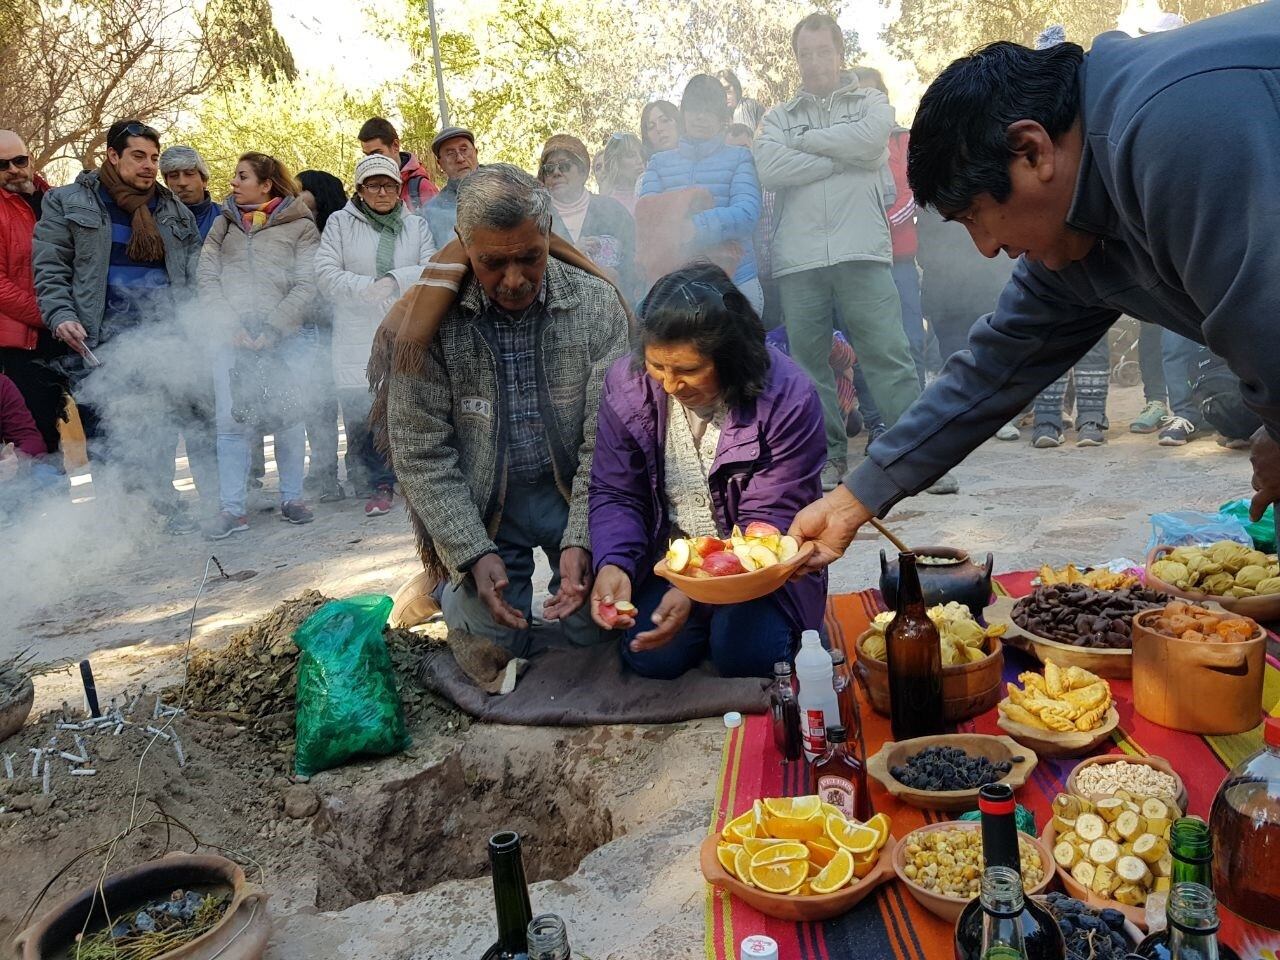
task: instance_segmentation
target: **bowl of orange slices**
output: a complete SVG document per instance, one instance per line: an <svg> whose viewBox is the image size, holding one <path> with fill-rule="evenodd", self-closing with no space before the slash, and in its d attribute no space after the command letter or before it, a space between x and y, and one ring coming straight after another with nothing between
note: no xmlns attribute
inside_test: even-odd
<svg viewBox="0 0 1280 960"><path fill-rule="evenodd" d="M708 837L700 849L701 870L708 882L731 893L764 914L785 920L804 922L826 919L846 913L876 888L894 877L893 854L896 844L890 833L891 820L881 812L864 823L846 817L839 809L814 796L756 799L750 808L726 824L722 832Z"/></svg>

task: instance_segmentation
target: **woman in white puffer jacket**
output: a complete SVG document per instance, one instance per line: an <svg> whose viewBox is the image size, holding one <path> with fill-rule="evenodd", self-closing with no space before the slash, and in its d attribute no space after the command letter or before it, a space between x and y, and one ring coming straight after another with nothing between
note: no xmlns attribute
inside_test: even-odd
<svg viewBox="0 0 1280 960"><path fill-rule="evenodd" d="M356 168L356 193L343 209L330 216L315 258L317 283L321 293L333 306L332 348L334 377L347 437L346 474L357 490L367 489L371 492L365 507L366 516L387 514L392 506L394 477L389 461L375 450L367 422L372 403L365 372L376 330L391 305L420 277L422 268L436 250L426 220L408 212L399 196L400 176L394 161L377 153L362 157Z"/></svg>

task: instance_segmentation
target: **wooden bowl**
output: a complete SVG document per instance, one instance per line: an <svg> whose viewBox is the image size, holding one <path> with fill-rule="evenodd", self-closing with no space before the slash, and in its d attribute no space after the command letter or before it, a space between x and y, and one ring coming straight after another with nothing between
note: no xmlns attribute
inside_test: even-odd
<svg viewBox="0 0 1280 960"><path fill-rule="evenodd" d="M1066 890L1072 897L1084 903L1094 910L1113 909L1120 911L1128 921L1144 933L1147 929L1145 906L1137 906L1127 905L1111 899L1101 897L1079 883L1071 874L1056 863L1051 856L1050 861L1059 879ZM1039 840L1052 852L1055 843L1056 830L1053 818L1050 819Z"/></svg>
<svg viewBox="0 0 1280 960"><path fill-rule="evenodd" d="M915 830L899 841L893 857L893 869L913 897L928 910L948 923L955 923L971 899L939 894L925 888L905 875L906 849L915 835L946 829L980 830L980 823L973 821L960 821L956 820L926 825ZM1052 848L1035 836L1020 832L1020 837L1027 839L1035 846L1040 856L1044 875L1041 881L1025 891L1029 896L1044 893L1053 878L1055 865L1052 856Z"/></svg>
<svg viewBox="0 0 1280 960"><path fill-rule="evenodd" d="M794 558L753 572L719 577L697 578L671 572L664 557L655 566L653 571L696 602L717 605L737 604L757 599L772 593L784 586L798 568L804 564L815 548L811 541L802 545Z"/></svg>
<svg viewBox="0 0 1280 960"><path fill-rule="evenodd" d="M1133 951L1145 936L1146 932L1133 923L1126 914L1123 924L1123 932L1129 940L1129 952ZM1046 893L1034 896L1045 908L1049 908ZM1095 915L1097 910L1095 907Z"/></svg>
<svg viewBox="0 0 1280 960"><path fill-rule="evenodd" d="M989 654L980 661L943 667L944 718L948 724L957 724L983 713L995 706L1003 694L1002 674L1004 661L1002 644L999 638L988 638ZM889 689L887 663L863 654L862 643L875 632L869 629L859 636L855 644L856 658L853 665L853 670L875 711L883 716L889 716Z"/></svg>
<svg viewBox="0 0 1280 960"><path fill-rule="evenodd" d="M1183 781L1167 760L1153 756L1140 757L1121 754L1106 754L1093 757L1080 761L1068 777L1066 784L1067 792L1094 802L1111 794L1092 794L1084 792L1077 787L1079 772L1086 767L1122 761L1148 766L1172 776L1176 785L1176 793L1172 798L1177 804L1184 815L1187 809L1188 797Z"/></svg>
<svg viewBox="0 0 1280 960"><path fill-rule="evenodd" d="M722 839L718 832L706 837L700 849L700 867L707 882L726 890L763 914L792 922L809 922L833 918L849 911L877 888L893 878L893 865L898 844L891 836L887 839L871 872L850 886L829 894L802 896L770 893L748 885L727 872L719 862L716 849Z"/></svg>
<svg viewBox="0 0 1280 960"><path fill-rule="evenodd" d="M1003 642L1032 653L1043 663L1051 659L1060 666L1079 666L1103 678L1116 679L1130 679L1132 672L1132 649L1109 649L1082 647L1056 641L1025 630L1013 622L1012 613L1016 598L998 597L987 610L988 623L1004 623L1007 627Z"/></svg>
<svg viewBox="0 0 1280 960"><path fill-rule="evenodd" d="M1113 703L1109 708L1100 726L1089 732L1061 732L1032 727L1012 720L1000 712L997 724L1019 743L1035 751L1038 756L1059 758L1082 756L1090 752L1110 737L1119 721L1119 715Z"/></svg>
<svg viewBox="0 0 1280 960"><path fill-rule="evenodd" d="M1134 660L1133 693L1134 708L1146 719L1167 727L1199 734L1230 735L1252 730L1261 719L1267 635L1260 626L1253 638L1243 642L1213 643L1183 640L1159 633L1149 625L1163 613L1160 609L1139 613L1133 624Z"/></svg>
<svg viewBox="0 0 1280 960"><path fill-rule="evenodd" d="M1211 601L1220 605L1226 610L1261 621L1280 620L1280 594L1240 598L1223 595L1213 595L1194 590L1182 589L1161 580L1151 573L1151 565L1175 548L1161 544L1151 550L1146 559L1146 580L1149 587L1176 597L1199 603Z"/></svg>
<svg viewBox="0 0 1280 960"><path fill-rule="evenodd" d="M890 769L905 762L907 758L930 746L956 747L971 755L985 756L994 762L1008 760L1020 755L1025 759L1015 764L999 782L1008 784L1015 790L1025 784L1038 762L1037 754L1008 737L977 734L945 734L885 743L877 753L867 759L867 773L882 784L889 793L906 804L927 810L963 811L977 808L979 789L944 791L919 790L905 785L892 776Z"/></svg>

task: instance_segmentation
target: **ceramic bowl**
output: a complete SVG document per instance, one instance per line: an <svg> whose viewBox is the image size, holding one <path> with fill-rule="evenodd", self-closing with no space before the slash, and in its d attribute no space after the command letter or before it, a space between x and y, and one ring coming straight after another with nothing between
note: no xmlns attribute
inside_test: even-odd
<svg viewBox="0 0 1280 960"><path fill-rule="evenodd" d="M737 604L761 598L774 592L786 584L796 570L804 564L815 549L813 542L807 542L801 546L797 554L789 560L752 572L720 577L691 577L669 571L665 557L655 565L654 572L696 602L717 605Z"/></svg>
<svg viewBox="0 0 1280 960"><path fill-rule="evenodd" d="M792 922L809 922L832 918L846 913L876 889L893 878L897 843L891 836L887 839L871 872L850 886L829 894L806 896L770 893L744 883L726 871L719 861L716 848L722 839L717 832L706 838L700 849L700 866L707 882L726 890L763 914Z"/></svg>
<svg viewBox="0 0 1280 960"><path fill-rule="evenodd" d="M1043 663L1051 659L1061 667L1078 666L1104 678L1113 679L1129 679L1132 674L1132 649L1119 649L1082 647L1053 640L1025 630L1013 621L1012 613L1016 598L1000 597L987 610L988 623L1004 623L1007 629L1002 639L1004 643L1030 652Z"/></svg>
<svg viewBox="0 0 1280 960"><path fill-rule="evenodd" d="M1198 603L1213 602L1230 611L1260 621L1280 620L1280 594L1239 598L1222 595L1211 595L1195 590L1182 589L1161 580L1150 572L1152 564L1166 555L1173 547L1161 545L1154 548L1148 555L1146 563L1146 576L1147 586L1176 597Z"/></svg>
<svg viewBox="0 0 1280 960"><path fill-rule="evenodd" d="M944 718L949 725L958 724L985 712L995 706L1004 692L1002 677L1004 660L1002 641L998 638L987 638L988 655L981 660L970 663L943 666ZM875 632L869 629L858 637L855 647L856 653L853 669L875 712L885 716L889 715L888 667L885 662L863 654L862 644Z"/></svg>
<svg viewBox="0 0 1280 960"><path fill-rule="evenodd" d="M928 747L936 746L960 748L970 755L983 755L994 762L1011 760L1018 755L1022 757L999 782L1008 784L1015 790L1025 784L1038 762L1037 754L1008 737L977 734L944 734L887 743L867 761L867 772L884 786L889 793L906 804L923 809L947 811L963 811L977 808L979 789L944 791L919 790L901 783L889 772L893 767L904 764L907 758Z"/></svg>
<svg viewBox="0 0 1280 960"><path fill-rule="evenodd" d="M1125 917L1127 921L1145 933L1147 929L1145 906L1135 906L1123 904L1117 901L1099 896L1078 882L1069 872L1050 858L1057 876L1070 896L1084 903L1095 910L1111 908L1120 911ZM1056 832L1054 821L1051 817L1041 837L1041 841L1051 852L1055 844Z"/></svg>
<svg viewBox="0 0 1280 960"><path fill-rule="evenodd" d="M1183 781L1168 761L1163 758L1152 756L1141 757L1118 754L1106 754L1086 759L1078 763L1066 781L1067 792L1094 802L1110 795L1086 793L1078 788L1078 778L1080 771L1090 766L1099 765L1121 761L1148 766L1172 776L1176 784L1176 793L1173 798L1183 813L1187 810L1188 796Z"/></svg>
<svg viewBox="0 0 1280 960"><path fill-rule="evenodd" d="M954 923L971 899L938 894L922 886L906 876L906 850L915 835L941 830L954 829L979 830L981 825L975 821L947 821L924 826L915 830L899 841L893 857L893 869L913 897L929 911L949 923ZM1020 832L1020 836L1033 844L1040 856L1044 875L1041 881L1025 891L1031 895L1044 893L1054 876L1054 862L1052 858L1052 849L1039 838Z"/></svg>
<svg viewBox="0 0 1280 960"><path fill-rule="evenodd" d="M1019 743L1033 750L1041 757L1053 757L1057 758L1083 756L1089 753L1110 738L1119 721L1119 716L1115 706L1111 704L1101 725L1093 730L1085 732L1076 731L1062 732L1033 727L1011 720L1001 712L998 716L997 725Z"/></svg>

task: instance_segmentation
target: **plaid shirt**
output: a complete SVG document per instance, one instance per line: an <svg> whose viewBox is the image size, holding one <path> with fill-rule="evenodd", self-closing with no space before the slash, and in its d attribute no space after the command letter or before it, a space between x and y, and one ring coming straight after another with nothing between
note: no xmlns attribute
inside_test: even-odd
<svg viewBox="0 0 1280 960"><path fill-rule="evenodd" d="M484 297L485 319L492 325L498 341L502 388L506 403L508 438L506 468L509 476L527 483L535 483L552 475L553 467L539 403L536 357L536 335L546 317L545 284L532 303L516 316Z"/></svg>

